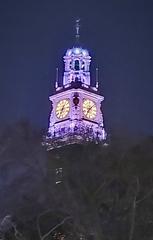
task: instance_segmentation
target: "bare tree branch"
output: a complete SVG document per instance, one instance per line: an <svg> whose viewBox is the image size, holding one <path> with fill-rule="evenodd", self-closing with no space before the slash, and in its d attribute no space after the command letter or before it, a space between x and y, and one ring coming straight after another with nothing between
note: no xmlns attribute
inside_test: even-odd
<svg viewBox="0 0 153 240"><path fill-rule="evenodd" d="M38 215L36 222L36 224L39 236L40 240L42 237L39 223L41 217L48 213L52 211L52 209L48 209L44 211Z"/></svg>
<svg viewBox="0 0 153 240"><path fill-rule="evenodd" d="M104 182L96 189L95 193L92 194L95 196L96 196L106 184L105 179Z"/></svg>
<svg viewBox="0 0 153 240"><path fill-rule="evenodd" d="M134 231L135 225L136 208L136 201L138 193L140 188L139 179L140 178L136 177L136 186L137 184L136 189L133 202L132 205L131 221L131 226L129 236L129 240L132 240L133 238Z"/></svg>
<svg viewBox="0 0 153 240"><path fill-rule="evenodd" d="M143 201L149 197L150 197L150 196L153 192L153 187L144 197L136 201L136 204L138 204Z"/></svg>
<svg viewBox="0 0 153 240"><path fill-rule="evenodd" d="M48 236L56 229L65 223L67 220L73 218L71 217L68 217L64 218L61 222L51 229L50 229L48 233L47 233L41 237L41 240L43 240Z"/></svg>
<svg viewBox="0 0 153 240"><path fill-rule="evenodd" d="M22 238L23 240L23 236L17 229L17 228L16 224L12 223L12 225L14 229L16 239L19 240Z"/></svg>
<svg viewBox="0 0 153 240"><path fill-rule="evenodd" d="M18 231L17 226L17 225L13 220L11 215L6 215L3 219L0 224L0 229L3 233L4 232L10 229L11 228L15 229L14 230L14 234L17 240L21 239L21 238L23 239L24 238L22 234Z"/></svg>
<svg viewBox="0 0 153 240"><path fill-rule="evenodd" d="M133 238L135 224L135 220L136 208L136 197L135 195L132 206L131 222L131 226L129 236L129 240L132 240Z"/></svg>

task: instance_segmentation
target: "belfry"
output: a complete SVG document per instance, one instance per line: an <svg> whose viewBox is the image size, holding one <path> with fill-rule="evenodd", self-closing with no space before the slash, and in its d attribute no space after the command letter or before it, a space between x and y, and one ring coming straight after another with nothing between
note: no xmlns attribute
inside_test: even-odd
<svg viewBox="0 0 153 240"><path fill-rule="evenodd" d="M96 79L95 87L91 84L90 67L91 58L87 49L82 48L79 43L80 29L79 20L76 20L76 44L72 48L67 50L64 59L64 71L62 83L61 82L59 86L58 76L55 84L55 94L50 96L49 99L51 103L50 107L51 109L50 113L49 122L48 133L45 140L48 150L60 147L71 144L79 143L92 142L98 143L103 142L106 138L106 133L104 127L103 115L102 110L102 102L105 98L99 94L98 83L98 79Z"/></svg>

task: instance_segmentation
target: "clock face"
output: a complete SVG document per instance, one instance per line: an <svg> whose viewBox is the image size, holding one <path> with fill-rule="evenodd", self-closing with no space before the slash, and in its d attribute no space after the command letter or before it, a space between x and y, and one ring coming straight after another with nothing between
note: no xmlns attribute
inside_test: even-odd
<svg viewBox="0 0 153 240"><path fill-rule="evenodd" d="M92 100L86 99L83 101L83 112L86 117L90 119L94 119L96 116L96 114L97 110L96 105Z"/></svg>
<svg viewBox="0 0 153 240"><path fill-rule="evenodd" d="M70 109L70 104L68 99L63 99L65 100L62 100L57 103L56 110L56 114L57 118L61 119L65 118L68 114Z"/></svg>

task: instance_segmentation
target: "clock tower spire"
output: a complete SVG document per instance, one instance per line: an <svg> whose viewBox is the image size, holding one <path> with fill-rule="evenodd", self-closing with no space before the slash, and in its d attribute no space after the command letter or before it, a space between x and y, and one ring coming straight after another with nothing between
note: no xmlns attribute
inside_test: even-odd
<svg viewBox="0 0 153 240"><path fill-rule="evenodd" d="M76 35L75 33L76 43L80 42L79 41L80 35L80 19L76 19L75 30L76 28Z"/></svg>
<svg viewBox="0 0 153 240"><path fill-rule="evenodd" d="M96 70L96 83L94 87L91 83L90 70L91 55L90 57L88 50L81 47L78 47L78 43L80 35L80 19L76 19L76 39L77 45L67 50L64 57L64 72L62 82L59 87L58 80L58 69L57 74L55 88L55 94L50 96L49 99L51 103L51 110L49 120L49 124L48 133L46 137L46 143L48 150L70 144L90 142L100 143L106 139L106 135L104 127L102 108L102 102L105 98L99 94L98 89L98 70Z"/></svg>

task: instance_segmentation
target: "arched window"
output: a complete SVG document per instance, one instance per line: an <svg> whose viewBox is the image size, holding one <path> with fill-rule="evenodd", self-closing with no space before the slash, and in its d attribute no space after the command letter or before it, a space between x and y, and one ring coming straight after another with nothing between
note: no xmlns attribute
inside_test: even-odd
<svg viewBox="0 0 153 240"><path fill-rule="evenodd" d="M85 63L86 62L82 61L81 66L81 70L85 70Z"/></svg>
<svg viewBox="0 0 153 240"><path fill-rule="evenodd" d="M75 69L77 72L80 68L79 60L75 60Z"/></svg>
<svg viewBox="0 0 153 240"><path fill-rule="evenodd" d="M69 65L70 67L70 69L73 69L73 65L71 60Z"/></svg>

